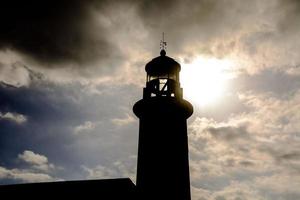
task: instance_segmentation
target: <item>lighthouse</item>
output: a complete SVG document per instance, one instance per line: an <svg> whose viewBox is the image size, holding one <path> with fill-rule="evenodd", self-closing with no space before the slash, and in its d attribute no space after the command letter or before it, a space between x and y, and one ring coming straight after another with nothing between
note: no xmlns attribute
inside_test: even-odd
<svg viewBox="0 0 300 200"><path fill-rule="evenodd" d="M133 111L139 119L139 130L138 153L136 187L140 199L153 200L161 199L162 200L191 200L190 191L189 164L188 150L187 119L193 114L193 107L189 102L183 99L183 90L180 86L179 74L181 68L180 64L173 59L167 56L164 47L159 56L153 59L146 65L145 70L147 74L146 85L143 89L143 98L134 104Z"/></svg>

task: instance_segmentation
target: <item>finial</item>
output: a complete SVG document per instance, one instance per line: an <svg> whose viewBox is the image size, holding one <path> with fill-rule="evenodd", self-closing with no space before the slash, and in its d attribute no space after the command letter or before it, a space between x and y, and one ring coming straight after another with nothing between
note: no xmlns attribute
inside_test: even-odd
<svg viewBox="0 0 300 200"><path fill-rule="evenodd" d="M165 52L167 44L167 43L164 39L164 31L162 34L162 39L160 43L160 48L161 50L160 55L165 56L166 54L166 50Z"/></svg>
<svg viewBox="0 0 300 200"><path fill-rule="evenodd" d="M160 52L161 57L162 56L165 56L166 54L166 52L163 48Z"/></svg>

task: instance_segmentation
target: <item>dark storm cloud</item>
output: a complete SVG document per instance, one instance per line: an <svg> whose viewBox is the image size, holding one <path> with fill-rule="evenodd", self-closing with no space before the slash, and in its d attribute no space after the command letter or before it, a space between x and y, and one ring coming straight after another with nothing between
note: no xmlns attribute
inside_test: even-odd
<svg viewBox="0 0 300 200"><path fill-rule="evenodd" d="M45 64L49 64L65 62L75 62L81 64L95 60L100 60L112 56L122 56L117 43L109 39L111 32L107 31L111 28L113 32L118 32L118 28L106 27L96 18L95 13L99 13L104 16L110 18L109 13L118 9L118 5L129 5L129 7L135 7L136 17L129 23L136 24L136 20L141 20L150 37L139 47L157 51L161 32L165 31L167 36L167 41L173 41L170 49L177 53L183 52L185 46L194 42L203 42L230 31L240 23L239 19L232 20L233 15L237 7L236 4L214 1L201 0L196 3L193 1L172 1L168 0L158 1L151 1L147 0L141 1L132 0L122 1L103 1L87 0L85 1L75 0L71 2L66 0L58 1L40 1L36 0L22 1L11 0L2 2L0 10L0 48L15 50ZM232 12L225 12L226 8L231 5L235 8ZM205 53L210 52L209 48L205 49L204 44L201 51ZM123 8L121 10L127 13L128 6ZM119 20L126 22L126 16ZM124 22L120 24L115 26L123 26ZM246 9L244 6L238 9Z"/></svg>
<svg viewBox="0 0 300 200"><path fill-rule="evenodd" d="M70 1L65 0L59 1L46 0L46 1L33 0L25 1L10 0L1 2L0 11L0 49L12 49L32 57L37 60L48 63L57 63L65 61L82 62L86 62L97 57L102 58L107 56L111 50L112 46L103 36L104 32L97 32L97 38L93 33L92 26L90 25L92 18L90 14L90 5L95 1L82 1L78 0Z"/></svg>
<svg viewBox="0 0 300 200"><path fill-rule="evenodd" d="M192 0L182 1L142 1L138 4L139 8L138 12L151 35L156 36L160 34L159 32L165 31L167 40L169 42L169 51L178 55L182 55L187 59L189 59L200 54L205 55L213 55L216 57L223 57L233 51L233 50L238 45L235 36L248 25L250 28L253 23L252 19L250 16L254 14L258 8L259 4L246 1L234 1L202 0L196 1Z"/></svg>
<svg viewBox="0 0 300 200"><path fill-rule="evenodd" d="M95 11L104 15L110 10L109 4L114 4L114 2L89 0L84 1L78 0L71 1L65 0L47 0L43 1L35 0L23 1L12 0L1 2L0 11L0 49L11 49L19 52L42 63L42 68L49 64L65 62L73 62L81 64L95 60L100 60L109 56L117 51L117 48L113 48L114 44L107 39L107 35L106 28L102 27L100 22L96 22L93 13Z"/></svg>
<svg viewBox="0 0 300 200"><path fill-rule="evenodd" d="M265 2L226 1L206 0L195 1L191 0L183 1L172 1L168 0L158 1L145 0L141 1L134 0L118 1L75 0L71 2L66 0L60 1L40 1L36 0L22 1L13 0L1 2L0 15L0 49L13 49L43 63L43 67L50 63L72 62L81 64L108 58L116 60L125 59L120 48L121 43L110 38L112 32L119 32L118 27L126 26L128 22L135 25L137 20L141 20L145 30L148 34L147 40L139 44L139 48L157 52L161 32L165 31L167 40L170 44L169 50L176 55L183 55L187 59L200 53L222 57L231 52L238 47L238 43L243 43L243 50L251 52L255 46L266 41L277 39L271 30L258 30L257 33L268 33L265 38L253 38L250 33L251 42L246 38L241 37L238 42L235 37L240 31L253 28L255 20L273 13L281 6L290 12L283 17L282 21L275 30L281 32L285 36L289 35L292 27L296 28L299 5L298 1L279 1L278 5L267 7ZM110 20L114 11L128 13L130 7L134 7L135 19L127 19L126 14L119 19L120 25L115 21L108 21L114 24L110 27L105 26L97 17L98 13ZM261 16L255 13L260 6L265 6L267 11ZM223 40L214 46L213 43L221 38ZM121 36L131 40L125 33ZM293 25L285 23L288 19Z"/></svg>
<svg viewBox="0 0 300 200"><path fill-rule="evenodd" d="M162 1L142 1L139 3L138 12L147 29L154 38L153 43L157 43L155 40L159 39L161 32L165 32L167 42L170 42L168 50L174 53L180 54L184 54L185 48L193 43L205 41L207 39L209 39L220 32L216 30L223 29L223 25L218 27L219 23L225 18L220 17L225 12L217 8L219 4L223 5L223 3L219 1L213 1L201 0L196 2L191 0L183 1L177 1L164 0ZM207 53L211 50L202 46L199 50L203 53ZM194 56L193 52L187 52L190 53L188 57ZM196 54L200 52L194 52Z"/></svg>

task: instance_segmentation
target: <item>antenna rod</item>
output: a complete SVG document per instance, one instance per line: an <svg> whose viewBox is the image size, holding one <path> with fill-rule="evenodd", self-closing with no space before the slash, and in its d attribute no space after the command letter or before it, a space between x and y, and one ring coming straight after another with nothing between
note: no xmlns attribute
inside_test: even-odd
<svg viewBox="0 0 300 200"><path fill-rule="evenodd" d="M162 39L160 43L160 46L161 50L166 50L167 43L164 38L164 31L162 34Z"/></svg>

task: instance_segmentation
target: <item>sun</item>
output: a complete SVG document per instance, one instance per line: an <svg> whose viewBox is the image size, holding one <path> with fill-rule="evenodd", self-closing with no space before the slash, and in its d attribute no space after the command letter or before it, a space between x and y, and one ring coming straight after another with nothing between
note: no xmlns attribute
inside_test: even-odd
<svg viewBox="0 0 300 200"><path fill-rule="evenodd" d="M184 64L183 63L180 75L181 83L182 88L184 88L184 97L187 99L200 106L206 106L220 101L225 92L227 85L228 81L231 77L228 72L233 64L230 60L212 58L198 57L190 63Z"/></svg>

